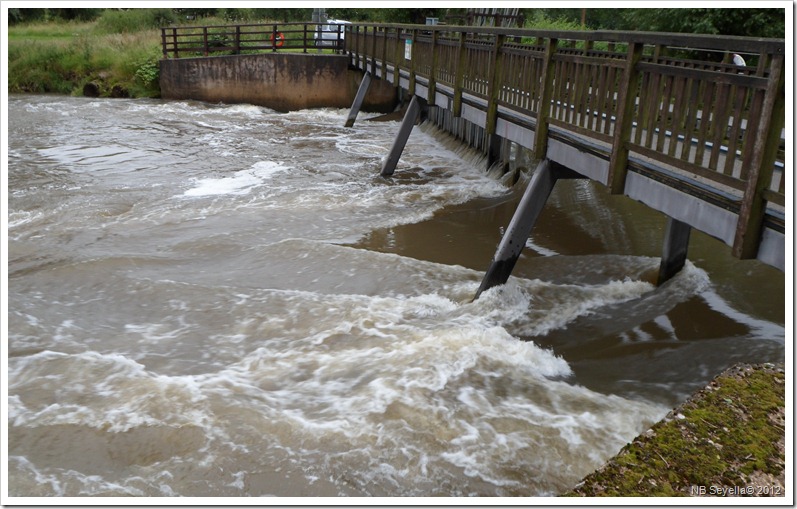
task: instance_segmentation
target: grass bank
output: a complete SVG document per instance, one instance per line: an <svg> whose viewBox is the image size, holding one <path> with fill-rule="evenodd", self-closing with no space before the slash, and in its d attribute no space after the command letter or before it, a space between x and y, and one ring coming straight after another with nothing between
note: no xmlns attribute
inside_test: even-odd
<svg viewBox="0 0 797 509"><path fill-rule="evenodd" d="M786 495L785 476L785 375L783 366L765 365L737 365L720 374L704 389L692 396L686 403L675 409L662 421L627 445L603 467L586 478L566 496L607 496L616 497L639 496L782 496Z"/></svg>
<svg viewBox="0 0 797 509"><path fill-rule="evenodd" d="M84 86L88 83L95 83L101 96L118 95L136 97L157 97L160 93L158 82L158 61L160 54L159 31L153 28L121 33L105 33L98 22L70 22L66 23L46 23L8 27L8 56L9 93L49 93L82 95Z"/></svg>
<svg viewBox="0 0 797 509"><path fill-rule="evenodd" d="M66 21L59 19L10 25L8 32L8 93L48 93L82 95L87 84L100 96L158 97L160 93L158 81L158 62L161 56L160 27L178 24L184 21L171 9L107 9L94 21ZM227 24L227 20L216 18L204 18L201 24Z"/></svg>

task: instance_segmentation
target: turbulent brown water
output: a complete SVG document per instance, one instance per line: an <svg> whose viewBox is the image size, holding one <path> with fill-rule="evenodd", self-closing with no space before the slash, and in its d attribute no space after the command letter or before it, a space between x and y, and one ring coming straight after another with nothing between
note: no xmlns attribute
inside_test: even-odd
<svg viewBox="0 0 797 509"><path fill-rule="evenodd" d="M483 170L485 160L429 127L415 128L393 179L377 176L399 124L359 120L353 129L343 128L346 110L317 110L280 114L255 106L13 95L9 100L7 237L8 241L8 475L10 496L546 496L566 490L733 361L784 360L785 275L758 262L733 260L720 242L694 233L687 268L658 290L648 282L658 266L664 221L660 215L586 181L559 182L509 283L470 302L524 186Z"/></svg>

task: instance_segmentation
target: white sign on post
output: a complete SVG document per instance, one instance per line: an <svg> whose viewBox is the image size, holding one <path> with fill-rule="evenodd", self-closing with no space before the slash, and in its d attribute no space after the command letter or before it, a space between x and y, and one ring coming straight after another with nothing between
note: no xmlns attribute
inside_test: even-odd
<svg viewBox="0 0 797 509"><path fill-rule="evenodd" d="M412 41L411 39L407 39L406 41L405 39L405 49L404 58L407 60L411 60L412 48Z"/></svg>

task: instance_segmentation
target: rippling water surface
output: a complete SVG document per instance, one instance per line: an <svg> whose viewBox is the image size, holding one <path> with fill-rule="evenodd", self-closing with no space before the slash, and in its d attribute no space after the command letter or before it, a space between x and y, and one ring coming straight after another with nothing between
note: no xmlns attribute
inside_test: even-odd
<svg viewBox="0 0 797 509"><path fill-rule="evenodd" d="M415 128L393 179L377 176L399 123L359 120L353 129L343 128L346 110L317 110L280 114L256 106L13 95L9 102L8 202L8 361L9 491L14 496L539 496L565 491L723 368L736 361L781 361L784 356L784 274L757 263L732 260L721 243L695 234L687 269L659 290L648 283L657 266L664 219L640 205L581 180L558 184L510 282L471 301L523 186L484 170L484 160L429 126Z"/></svg>

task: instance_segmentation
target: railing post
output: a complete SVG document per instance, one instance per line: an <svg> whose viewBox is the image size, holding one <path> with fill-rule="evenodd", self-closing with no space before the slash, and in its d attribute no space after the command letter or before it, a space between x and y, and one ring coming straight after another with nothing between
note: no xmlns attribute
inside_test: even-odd
<svg viewBox="0 0 797 509"><path fill-rule="evenodd" d="M241 34L240 29L241 31L240 25L236 25L233 54L237 55L238 54L240 53L240 46L241 42L240 37Z"/></svg>
<svg viewBox="0 0 797 509"><path fill-rule="evenodd" d="M387 28L383 27L382 32L382 41L383 39L381 70L381 79L386 79L387 67Z"/></svg>
<svg viewBox="0 0 797 509"><path fill-rule="evenodd" d="M640 72L636 68L641 58L644 44L633 42L628 45L627 60L619 86L618 97L618 108L614 130L607 182L612 194L619 194L624 191L627 172L627 166L629 150L627 144L630 139L633 122L633 116L640 76Z"/></svg>
<svg viewBox="0 0 797 509"><path fill-rule="evenodd" d="M439 34L438 30L432 30L432 47L431 45L432 58L431 67L428 80L428 95L427 99L429 103L433 105L435 104L436 85L436 72L439 61L437 51L438 34Z"/></svg>
<svg viewBox="0 0 797 509"><path fill-rule="evenodd" d="M371 50L368 52L371 56L371 74L376 75L376 27L372 27L371 34ZM365 72L369 72L368 69L368 58L366 57L365 61L365 65L363 69Z"/></svg>
<svg viewBox="0 0 797 509"><path fill-rule="evenodd" d="M488 101L486 117L485 131L487 135L491 135L495 133L496 127L498 105L501 88L503 57L502 49L505 39L505 35L501 34L497 34L494 43L492 59L491 58L492 66L489 81Z"/></svg>
<svg viewBox="0 0 797 509"><path fill-rule="evenodd" d="M543 61L539 101L539 110L537 114L533 155L534 159L538 160L542 160L546 158L548 131L548 119L550 115L554 73L554 65L553 56L556 51L558 40L554 38L550 38L547 43Z"/></svg>
<svg viewBox="0 0 797 509"><path fill-rule="evenodd" d="M403 56L403 52L401 34L401 29L396 27L395 31L396 37L396 41L394 55L394 78L393 83L395 87L400 87L400 63Z"/></svg>
<svg viewBox="0 0 797 509"><path fill-rule="evenodd" d="M410 54L409 74L409 78L408 91L409 95L414 96L415 94L416 78L415 63L416 59L414 55ZM411 44L411 52L414 51L414 47L417 40L417 29L413 29L411 32Z"/></svg>
<svg viewBox="0 0 797 509"><path fill-rule="evenodd" d="M177 34L177 28L173 26L172 31L173 40L174 48L174 52L175 58L179 58L179 52Z"/></svg>
<svg viewBox="0 0 797 509"><path fill-rule="evenodd" d="M343 43L342 45L343 40L341 37L341 29L342 27L339 23L336 28L337 28L335 51L335 53L341 53L343 49Z"/></svg>
<svg viewBox="0 0 797 509"><path fill-rule="evenodd" d="M361 26L357 25L355 30L354 37L354 58L355 66L359 67L360 62L359 60L360 56L359 51L360 44L359 39L360 31L360 27Z"/></svg>
<svg viewBox="0 0 797 509"><path fill-rule="evenodd" d="M464 83L464 73L466 52L465 49L465 43L467 36L467 32L460 32L460 37L454 84L453 111L453 117L461 117L462 101L462 91Z"/></svg>
<svg viewBox="0 0 797 509"><path fill-rule="evenodd" d="M750 165L744 195L739 214L733 248L733 255L742 259L754 258L757 254L766 206L764 194L770 183L780 141L780 136L785 116L784 63L784 54L778 54L773 57L763 103L761 115L758 119ZM743 167L742 174L746 173Z"/></svg>
<svg viewBox="0 0 797 509"><path fill-rule="evenodd" d="M208 56L209 54L209 46L208 35L208 31L207 27L203 27L203 52L204 56Z"/></svg>

